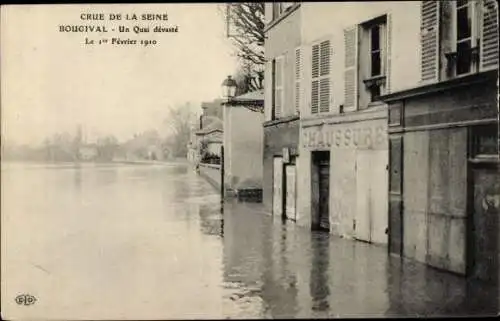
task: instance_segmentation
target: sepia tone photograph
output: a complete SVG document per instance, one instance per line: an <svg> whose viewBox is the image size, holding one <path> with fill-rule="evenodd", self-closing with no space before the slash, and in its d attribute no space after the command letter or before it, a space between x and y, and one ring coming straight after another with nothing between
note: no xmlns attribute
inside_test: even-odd
<svg viewBox="0 0 500 321"><path fill-rule="evenodd" d="M498 0L426 0L422 1L263 2L119 4L11 4L0 6L1 204L1 283L0 310L2 320L117 320L450 317L498 317L500 306L500 169Z"/></svg>

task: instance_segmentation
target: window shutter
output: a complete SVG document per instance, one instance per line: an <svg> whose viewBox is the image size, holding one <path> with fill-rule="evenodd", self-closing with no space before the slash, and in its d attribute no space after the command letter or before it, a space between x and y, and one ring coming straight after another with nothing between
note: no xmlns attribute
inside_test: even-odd
<svg viewBox="0 0 500 321"><path fill-rule="evenodd" d="M438 81L439 77L439 2L435 0L425 0L421 2L421 80L424 82L433 82Z"/></svg>
<svg viewBox="0 0 500 321"><path fill-rule="evenodd" d="M312 48L312 75L311 98L311 113L313 114L318 113L319 105L319 82L318 78L320 73L320 45L313 45Z"/></svg>
<svg viewBox="0 0 500 321"><path fill-rule="evenodd" d="M300 107L301 91L300 84L301 74L300 76L301 68L301 51L298 47L295 51L295 108L296 112L300 112Z"/></svg>
<svg viewBox="0 0 500 321"><path fill-rule="evenodd" d="M391 63L392 43L392 21L391 14L387 14L386 31L386 79L385 90L387 94L391 92L391 67L392 67Z"/></svg>
<svg viewBox="0 0 500 321"><path fill-rule="evenodd" d="M319 111L322 113L329 112L330 108L330 78L329 78L331 66L331 45L330 40L327 40L320 43L320 76L325 76L320 79L319 84Z"/></svg>
<svg viewBox="0 0 500 321"><path fill-rule="evenodd" d="M320 79L319 84L320 89L319 90L319 108L320 112L324 113L325 112L329 112L330 94L330 78L326 77L328 78L324 78Z"/></svg>
<svg viewBox="0 0 500 321"><path fill-rule="evenodd" d="M493 0L483 0L482 5L481 33L480 38L480 42L481 46L480 51L480 71L498 68L498 10L497 1Z"/></svg>
<svg viewBox="0 0 500 321"><path fill-rule="evenodd" d="M301 87L301 104L302 108L301 111L301 115L309 115L312 110L311 99L312 97L311 92L312 78L311 80L312 58L312 50L310 45L304 45L301 50L302 69L300 71Z"/></svg>
<svg viewBox="0 0 500 321"><path fill-rule="evenodd" d="M331 41L327 40L320 43L320 74L321 76L328 75L330 72L330 42Z"/></svg>
<svg viewBox="0 0 500 321"><path fill-rule="evenodd" d="M313 78L317 78L319 75L319 45L313 45L312 48L312 76Z"/></svg>
<svg viewBox="0 0 500 321"><path fill-rule="evenodd" d="M358 62L358 30L357 26L355 26L344 30L345 65L344 78L344 109L347 111L352 110L356 110L358 101L357 87L358 76L357 78Z"/></svg>
<svg viewBox="0 0 500 321"><path fill-rule="evenodd" d="M281 88L277 88L275 91L275 118L280 118L282 113L281 114L282 108L282 90Z"/></svg>
<svg viewBox="0 0 500 321"><path fill-rule="evenodd" d="M272 69L272 60L267 62L266 61L265 76L264 82L265 94L265 119L267 120L271 120L272 118L273 92L273 88Z"/></svg>
<svg viewBox="0 0 500 321"><path fill-rule="evenodd" d="M311 92L311 113L314 114L318 113L319 103L318 99L319 87L319 80L314 80L312 81Z"/></svg>
<svg viewBox="0 0 500 321"><path fill-rule="evenodd" d="M281 117L283 105L282 99L283 83L283 60L284 59L280 58L276 60L275 83L275 117L277 118Z"/></svg>

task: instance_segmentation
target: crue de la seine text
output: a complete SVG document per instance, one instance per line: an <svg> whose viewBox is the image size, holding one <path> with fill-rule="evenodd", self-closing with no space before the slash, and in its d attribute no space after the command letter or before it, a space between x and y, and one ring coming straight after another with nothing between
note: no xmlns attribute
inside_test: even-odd
<svg viewBox="0 0 500 321"><path fill-rule="evenodd" d="M119 34L128 33L140 34L155 33L179 33L179 25L164 24L164 22L169 21L169 15L166 13L128 13L124 14L120 13L111 13L107 14L101 13L81 13L79 17L83 24L62 24L58 26L58 31L62 33L83 33L92 34L115 33ZM158 44L157 40L151 39L123 39L114 35L109 38L95 35L93 38L89 35L82 40L85 45L101 45L105 44L116 45L140 45L147 46Z"/></svg>

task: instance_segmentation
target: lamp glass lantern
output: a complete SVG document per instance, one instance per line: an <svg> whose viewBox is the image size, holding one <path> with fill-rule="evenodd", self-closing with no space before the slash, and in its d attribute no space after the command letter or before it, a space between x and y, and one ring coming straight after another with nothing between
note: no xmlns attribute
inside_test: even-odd
<svg viewBox="0 0 500 321"><path fill-rule="evenodd" d="M236 81L229 75L223 82L222 85L222 90L223 98L229 100L235 97L237 85Z"/></svg>

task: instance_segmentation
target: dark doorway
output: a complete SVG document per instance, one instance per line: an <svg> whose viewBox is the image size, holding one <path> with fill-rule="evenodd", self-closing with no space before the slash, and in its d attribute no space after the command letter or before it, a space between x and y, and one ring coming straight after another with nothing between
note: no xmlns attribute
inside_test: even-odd
<svg viewBox="0 0 500 321"><path fill-rule="evenodd" d="M318 151L312 153L312 171L311 175L312 185L312 229L317 230L328 231L330 230L329 207L329 197L330 159L330 151Z"/></svg>
<svg viewBox="0 0 500 321"><path fill-rule="evenodd" d="M467 249L467 274L473 278L485 281L490 284L498 285L499 273L499 234L500 196L500 169L498 159L499 148L498 143L498 124L490 124L472 127L469 132L470 145L469 152L468 191Z"/></svg>
<svg viewBox="0 0 500 321"><path fill-rule="evenodd" d="M468 231L469 235L469 274L474 278L485 281L489 283L497 284L498 280L499 259L498 244L500 205L500 174L498 166L492 164L484 165L475 164L471 171L472 177L472 187L470 185L472 218L469 219L470 226Z"/></svg>

